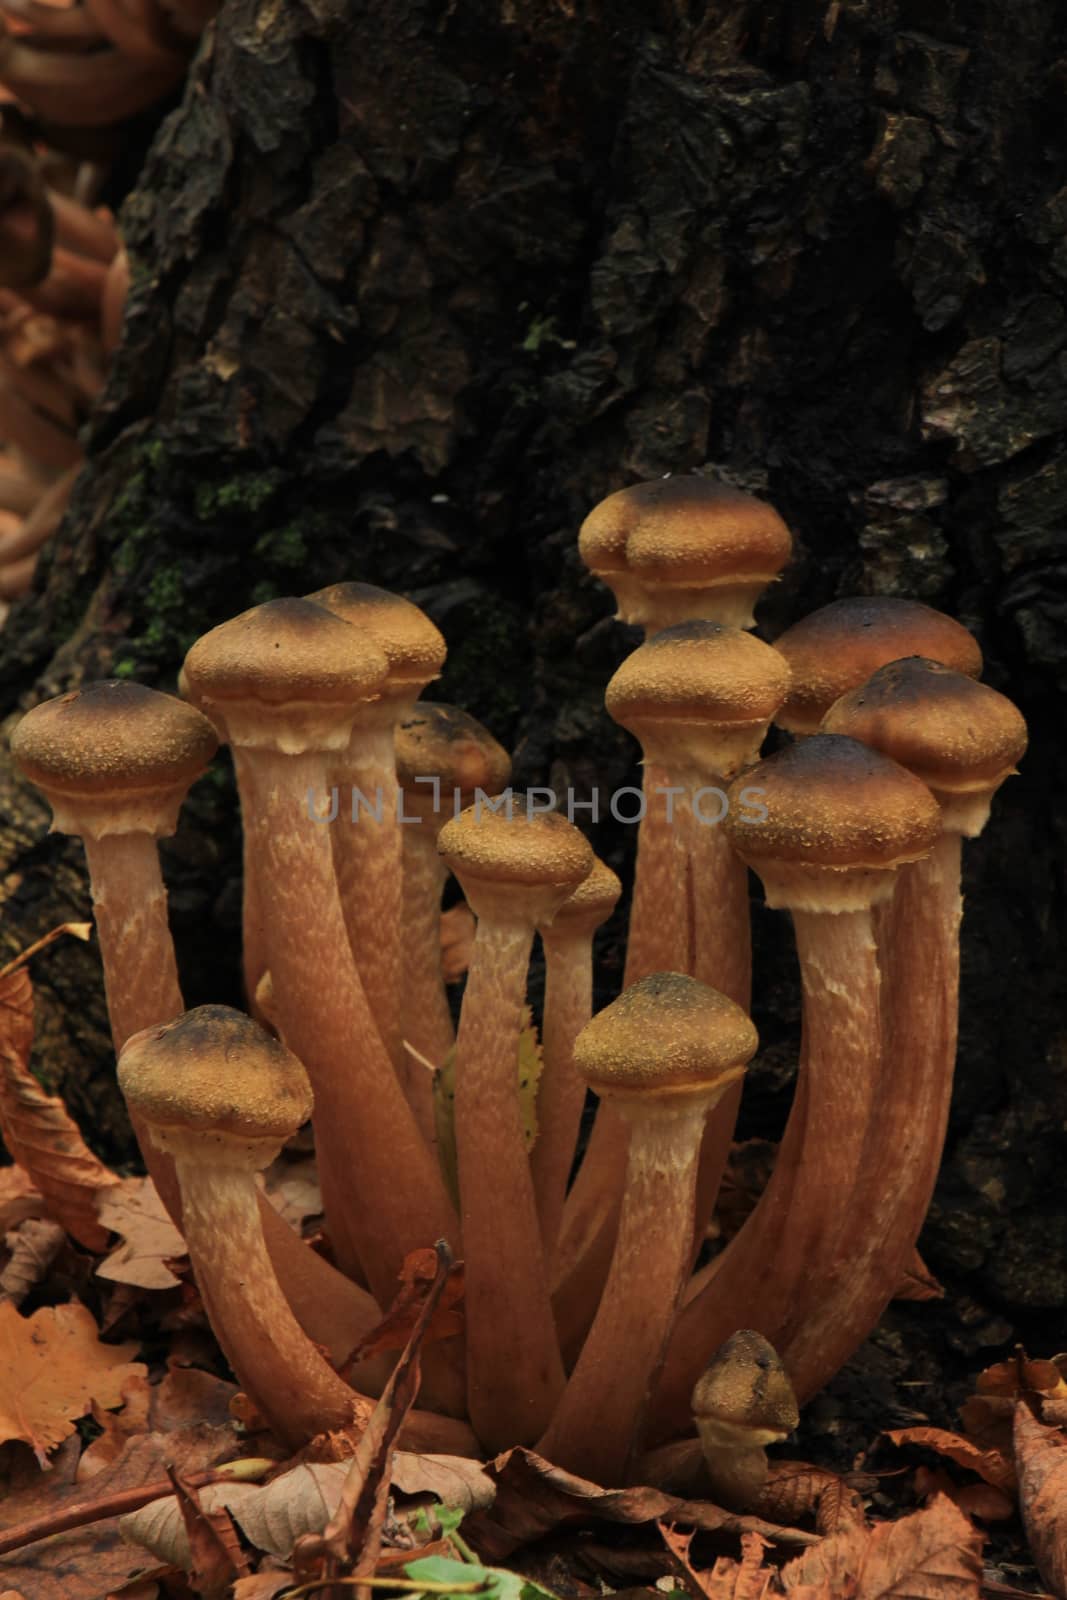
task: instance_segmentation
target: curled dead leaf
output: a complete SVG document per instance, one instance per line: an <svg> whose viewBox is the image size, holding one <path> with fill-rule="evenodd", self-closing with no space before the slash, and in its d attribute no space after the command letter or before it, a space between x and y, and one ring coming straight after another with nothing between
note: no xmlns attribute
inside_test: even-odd
<svg viewBox="0 0 1067 1600"><path fill-rule="evenodd" d="M910 1600L977 1600L980 1594L982 1536L957 1507L941 1495L928 1507L892 1523L881 1524L868 1533L856 1525L822 1541L817 1547L787 1563L780 1574L784 1591L798 1600L881 1600L890 1595Z"/></svg>
<svg viewBox="0 0 1067 1600"><path fill-rule="evenodd" d="M967 1438L950 1431L928 1426L920 1426L889 1431L884 1436L897 1446L915 1445L924 1447L974 1472L986 1482L1009 1496L1014 1496L1016 1486L1014 1464L1010 1456L997 1449L982 1449Z"/></svg>
<svg viewBox="0 0 1067 1600"><path fill-rule="evenodd" d="M167 1263L185 1259L186 1247L181 1234L170 1219L150 1178L126 1178L98 1194L97 1215L102 1227L121 1236L122 1241L97 1267L97 1275L109 1281L119 1282L150 1290L165 1290L177 1287L181 1281Z"/></svg>
<svg viewBox="0 0 1067 1600"><path fill-rule="evenodd" d="M1036 1419L1025 1399L1016 1401L1014 1417L1015 1464L1018 1476L1020 1509L1036 1565L1046 1585L1057 1597L1067 1597L1067 1436L1061 1428L1044 1424Z"/></svg>

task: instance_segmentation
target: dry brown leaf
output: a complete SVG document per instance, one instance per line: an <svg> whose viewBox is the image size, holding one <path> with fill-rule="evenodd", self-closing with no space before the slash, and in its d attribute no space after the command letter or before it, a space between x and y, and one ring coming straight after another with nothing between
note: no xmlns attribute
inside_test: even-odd
<svg viewBox="0 0 1067 1600"><path fill-rule="evenodd" d="M472 1459L445 1455L398 1451L394 1457L391 1476L394 1488L406 1495L432 1494L445 1506L468 1513L488 1507L495 1497L495 1487L492 1480L480 1463Z"/></svg>
<svg viewBox="0 0 1067 1600"><path fill-rule="evenodd" d="M282 1217L299 1233L305 1220L311 1217L321 1216L324 1211L316 1160L310 1157L297 1161L289 1160L284 1154L265 1172L265 1190L272 1204Z"/></svg>
<svg viewBox="0 0 1067 1600"><path fill-rule="evenodd" d="M12 1165L0 1169L0 1233L5 1233L29 1218L42 1215L46 1208L44 1198L35 1187L32 1180L20 1165Z"/></svg>
<svg viewBox="0 0 1067 1600"><path fill-rule="evenodd" d="M1026 1401L1020 1399L1016 1404L1014 1419L1014 1443L1021 1513L1037 1568L1049 1589L1063 1600L1067 1595L1067 1437L1060 1428L1045 1425L1034 1417Z"/></svg>
<svg viewBox="0 0 1067 1600"><path fill-rule="evenodd" d="M648 1487L607 1490L554 1466L531 1451L519 1448L504 1453L484 1468L497 1487L493 1507L475 1514L464 1523L464 1533L487 1563L497 1563L518 1548L562 1526L572 1526L596 1519L623 1524L682 1523L703 1531L727 1533L736 1536L753 1531L769 1541L792 1548L805 1548L818 1542L816 1535L777 1525L757 1517L733 1514L707 1502L685 1500Z"/></svg>
<svg viewBox="0 0 1067 1600"><path fill-rule="evenodd" d="M234 1600L271 1600L293 1585L293 1575L289 1569L271 1571L262 1571L237 1580L233 1589Z"/></svg>
<svg viewBox="0 0 1067 1600"><path fill-rule="evenodd" d="M220 1600L229 1591L233 1578L249 1575L250 1567L228 1513L224 1510L207 1510L201 1503L197 1491L171 1465L168 1469L168 1476L173 1484L180 1513L185 1527L191 1554L190 1581L197 1594L205 1600Z"/></svg>
<svg viewBox="0 0 1067 1600"><path fill-rule="evenodd" d="M92 1417L102 1432L84 1450L78 1465L76 1481L84 1483L111 1467L121 1456L131 1438L149 1431L149 1417L152 1391L146 1377L133 1376L123 1386L123 1406L119 1412L104 1410L95 1405L91 1409Z"/></svg>
<svg viewBox="0 0 1067 1600"><path fill-rule="evenodd" d="M228 1510L253 1547L279 1557L287 1559L300 1535L321 1532L337 1508L348 1469L347 1463L307 1464L296 1467L266 1485L234 1483L213 1483L199 1491L200 1502L206 1511ZM122 1538L147 1550L159 1560L188 1572L191 1561L191 1550L176 1498L169 1495L119 1519Z"/></svg>
<svg viewBox="0 0 1067 1600"><path fill-rule="evenodd" d="M436 1268L436 1256L432 1246L410 1252L404 1261L400 1277L400 1289L384 1318L365 1338L342 1368L342 1373L359 1362L378 1354L403 1349L418 1318L428 1285L433 1279ZM426 1340L431 1341L455 1336L464 1330L463 1314L459 1309L464 1291L462 1263L452 1264L444 1292L435 1310L426 1334Z"/></svg>
<svg viewBox="0 0 1067 1600"><path fill-rule="evenodd" d="M867 1520L860 1494L836 1473L804 1462L772 1461L767 1480L758 1500L751 1509L771 1522L792 1524L813 1516L819 1534L832 1534L849 1525L867 1526Z"/></svg>
<svg viewBox="0 0 1067 1600"><path fill-rule="evenodd" d="M152 1388L150 1403L150 1423L153 1430L171 1431L206 1423L223 1428L232 1421L230 1405L238 1390L236 1385L195 1367L175 1364L172 1356L168 1371L160 1383Z"/></svg>
<svg viewBox="0 0 1067 1600"><path fill-rule="evenodd" d="M134 1343L106 1346L99 1342L93 1316L80 1304L41 1309L25 1320L11 1303L0 1304L0 1442L11 1439L22 1440L33 1448L42 1466L46 1465L46 1454L74 1431L74 1421L86 1413L93 1401L104 1408L121 1404L123 1384L134 1374L144 1375L145 1366L129 1361L137 1347Z"/></svg>
<svg viewBox="0 0 1067 1600"><path fill-rule="evenodd" d="M150 1177L121 1179L114 1187L101 1191L97 1201L97 1217L104 1228L121 1236L123 1242L97 1265L97 1274L104 1279L150 1290L165 1290L177 1287L181 1281L167 1263L184 1260L187 1253L183 1237L171 1221Z"/></svg>
<svg viewBox="0 0 1067 1600"><path fill-rule="evenodd" d="M118 1184L119 1179L90 1152L59 1096L47 1095L29 1069L28 1063L33 1037L33 993L26 968L17 968L0 975L0 1133L8 1150L47 1200L50 1213L86 1248L101 1252L109 1241L95 1214L98 1191Z"/></svg>
<svg viewBox="0 0 1067 1600"><path fill-rule="evenodd" d="M11 1252L10 1259L0 1275L0 1299L7 1299L17 1306L21 1304L31 1289L43 1279L66 1241L66 1233L59 1224L47 1218L38 1217L26 1220L15 1230L7 1234L5 1241Z"/></svg>
<svg viewBox="0 0 1067 1600"><path fill-rule="evenodd" d="M784 1566L781 1576L785 1591L797 1600L897 1600L980 1600L982 1535L951 1501L941 1495L928 1507L892 1523L882 1523L867 1534L857 1525L827 1539Z"/></svg>
<svg viewBox="0 0 1067 1600"><path fill-rule="evenodd" d="M984 1521L1000 1521L1009 1519L1015 1515L1015 1501L1001 1491L986 1483L957 1484L943 1468L918 1467L914 1475L915 1494L925 1501L939 1493L947 1495L966 1515Z"/></svg>
<svg viewBox="0 0 1067 1600"><path fill-rule="evenodd" d="M911 1256L905 1267L900 1281L894 1293L894 1299L921 1302L943 1299L945 1294L944 1288L925 1264L917 1248L913 1248Z"/></svg>
<svg viewBox="0 0 1067 1600"><path fill-rule="evenodd" d="M776 1569L764 1564L764 1552L771 1546L756 1533L743 1534L741 1541L742 1556L740 1562L724 1557L718 1558L711 1569L701 1572L696 1571L689 1562L689 1547L694 1535L681 1533L658 1524L676 1573L693 1600L761 1600L770 1592L780 1593Z"/></svg>
<svg viewBox="0 0 1067 1600"><path fill-rule="evenodd" d="M888 1431L884 1436L896 1445L918 1445L931 1450L974 1472L986 1482L1010 1496L1014 1496L1016 1487L1014 1466L1011 1457L996 1449L982 1449L962 1435L930 1426L918 1426L910 1428Z"/></svg>

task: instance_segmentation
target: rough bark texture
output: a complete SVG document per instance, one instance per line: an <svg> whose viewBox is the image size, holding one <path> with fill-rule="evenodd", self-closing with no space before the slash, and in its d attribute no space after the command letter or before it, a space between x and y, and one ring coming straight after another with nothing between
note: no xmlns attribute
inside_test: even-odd
<svg viewBox="0 0 1067 1600"><path fill-rule="evenodd" d="M519 777L585 791L634 781L633 747L601 712L602 684L633 641L609 619L609 596L578 565L577 524L601 494L635 478L704 465L772 498L797 532L798 561L760 611L767 636L834 595L866 591L912 595L951 610L979 634L992 683L1015 697L1032 725L1032 749L980 842L968 849L960 1070L948 1161L923 1248L956 1288L955 1338L973 1351L1017 1329L1053 1332L1067 1306L1067 1045L1063 1022L1065 776L1057 702L1067 679L1067 457L1059 430L1067 413L1066 19L1053 0L834 0L600 3L506 0L233 0L199 56L183 105L163 124L122 220L135 262L131 315L69 516L29 599L0 636L0 677L9 710L87 677L119 673L170 688L183 651L201 630L251 602L355 576L404 589L448 634L452 655L436 696L461 703L518 746ZM203 783L165 860L189 1000L236 997L239 848L227 768ZM111 1157L123 1150L94 953L66 944L39 961L40 1063ZM80 847L42 837L45 809L4 770L5 946L85 907ZM780 1126L795 1047L797 990L786 920L763 912L757 921L756 1013L767 1047L749 1093L748 1130ZM610 823L595 841L614 865L629 859L633 831ZM610 929L598 982L609 996L621 967Z"/></svg>

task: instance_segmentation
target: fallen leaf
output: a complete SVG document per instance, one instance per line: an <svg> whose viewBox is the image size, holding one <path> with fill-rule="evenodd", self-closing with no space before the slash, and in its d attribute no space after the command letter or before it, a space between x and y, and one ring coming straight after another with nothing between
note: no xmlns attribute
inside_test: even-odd
<svg viewBox="0 0 1067 1600"><path fill-rule="evenodd" d="M28 1218L15 1230L6 1235L6 1243L11 1252L10 1259L0 1275L0 1297L10 1300L15 1306L20 1305L32 1288L43 1279L66 1241L67 1235L59 1224L47 1218Z"/></svg>
<svg viewBox="0 0 1067 1600"><path fill-rule="evenodd" d="M693 1600L762 1600L775 1582L777 1570L764 1564L764 1552L771 1546L756 1533L743 1534L741 1541L742 1555L740 1562L720 1557L711 1569L699 1573L690 1563L689 1550L694 1534L682 1532L658 1522L658 1527L668 1551L673 1570Z"/></svg>
<svg viewBox="0 0 1067 1600"><path fill-rule="evenodd" d="M167 1263L184 1260L187 1254L184 1239L169 1217L150 1177L122 1179L113 1187L100 1192L97 1202L97 1217L103 1228L121 1236L123 1242L96 1266L97 1275L109 1281L119 1282L150 1290L166 1290L178 1287L181 1281Z"/></svg>
<svg viewBox="0 0 1067 1600"><path fill-rule="evenodd" d="M1057 1597L1067 1597L1067 1437L1061 1429L1043 1424L1034 1417L1027 1402L1020 1399L1016 1404L1014 1419L1015 1464L1018 1475L1020 1509L1036 1565L1046 1585Z"/></svg>
<svg viewBox="0 0 1067 1600"><path fill-rule="evenodd" d="M475 1514L464 1525L464 1535L483 1557L497 1562L518 1548L563 1526L571 1526L597 1519L616 1523L641 1524L659 1521L685 1523L703 1531L740 1535L752 1531L777 1544L799 1548L818 1543L818 1536L793 1528L779 1526L758 1517L733 1514L707 1502L685 1500L646 1486L608 1490L556 1467L529 1450L516 1447L486 1465L485 1470L497 1487L493 1507Z"/></svg>
<svg viewBox="0 0 1067 1600"><path fill-rule="evenodd" d="M59 1096L47 1095L27 1066L33 1038L33 991L27 971L19 967L0 976L0 1131L7 1149L48 1202L49 1211L81 1245L98 1252L106 1248L109 1238L95 1216L98 1191L118 1184L119 1179L90 1152Z"/></svg>
<svg viewBox="0 0 1067 1600"><path fill-rule="evenodd" d="M229 1589L234 1578L248 1575L250 1568L229 1515L222 1509L210 1511L203 1506L196 1490L170 1465L167 1474L174 1486L177 1503L185 1528L190 1550L189 1576L192 1586L204 1600L221 1600Z"/></svg>
<svg viewBox="0 0 1067 1600"><path fill-rule="evenodd" d="M785 1565L780 1576L784 1588L796 1600L866 1600L883 1600L890 1595L899 1600L980 1600L982 1535L950 1500L939 1495L930 1506L892 1523L882 1523L868 1533L856 1525L828 1538Z"/></svg>
<svg viewBox="0 0 1067 1600"><path fill-rule="evenodd" d="M238 1392L237 1385L198 1368L176 1364L172 1357L166 1374L160 1383L152 1388L150 1400L150 1425L154 1430L171 1431L205 1423L222 1427L231 1421L231 1401Z"/></svg>
<svg viewBox="0 0 1067 1600"><path fill-rule="evenodd" d="M337 1509L349 1464L345 1463L299 1465L266 1485L234 1483L214 1483L198 1491L201 1503L208 1512L223 1509L230 1513L249 1541L258 1549L282 1558L289 1558L298 1538L307 1533L321 1533ZM176 1497L164 1496L120 1519L119 1530L126 1542L142 1547L161 1561L188 1572L192 1553Z"/></svg>
<svg viewBox="0 0 1067 1600"><path fill-rule="evenodd" d="M893 1299L920 1302L943 1299L945 1295L944 1288L930 1271L921 1257L917 1249L913 1248L910 1259L905 1266L901 1279L894 1293Z"/></svg>
<svg viewBox="0 0 1067 1600"><path fill-rule="evenodd" d="M46 1208L44 1198L35 1187L32 1180L18 1164L0 1168L0 1232L5 1233L31 1217L40 1216Z"/></svg>
<svg viewBox="0 0 1067 1600"><path fill-rule="evenodd" d="M265 1190L274 1208L298 1232L309 1217L321 1216L324 1210L316 1160L310 1157L297 1161L291 1160L283 1153L264 1174Z"/></svg>
<svg viewBox="0 0 1067 1600"><path fill-rule="evenodd" d="M966 1515L985 1521L1007 1520L1015 1516L1015 1502L1000 1490L986 1483L957 1484L943 1468L918 1467L914 1475L915 1494L926 1502L938 1493L947 1495Z"/></svg>
<svg viewBox="0 0 1067 1600"><path fill-rule="evenodd" d="M123 1386L122 1394L123 1404L120 1411L105 1410L95 1405L90 1409L94 1420L101 1433L86 1446L78 1463L76 1482L84 1483L106 1470L119 1459L131 1438L149 1431L149 1416L152 1390L146 1377L132 1375Z"/></svg>
<svg viewBox="0 0 1067 1600"><path fill-rule="evenodd" d="M965 1437L950 1431L928 1426L920 1426L889 1431L884 1436L898 1446L917 1445L931 1450L974 1472L992 1486L1011 1496L1015 1493L1015 1467L1010 1457L995 1449L982 1449Z"/></svg>
<svg viewBox="0 0 1067 1600"><path fill-rule="evenodd" d="M492 1479L479 1462L468 1458L397 1451L392 1466L392 1482L395 1489L406 1495L433 1494L443 1506L466 1514L490 1506L495 1496L495 1486Z"/></svg>
<svg viewBox="0 0 1067 1600"><path fill-rule="evenodd" d="M832 1534L851 1524L868 1525L860 1493L836 1473L806 1462L771 1461L767 1480L751 1510L771 1522L793 1524L809 1517L814 1519L817 1531L822 1534Z"/></svg>
<svg viewBox="0 0 1067 1600"><path fill-rule="evenodd" d="M342 1375L354 1365L377 1354L403 1349L420 1314L429 1283L433 1281L436 1269L436 1253L431 1246L412 1251L405 1257L400 1276L400 1290L382 1321L370 1331L341 1368ZM453 1263L449 1270L448 1281L433 1314L426 1336L430 1340L444 1339L462 1333L464 1326L463 1313L457 1309L463 1299L464 1285L462 1263Z"/></svg>
<svg viewBox="0 0 1067 1600"><path fill-rule="evenodd" d="M121 1404L123 1385L132 1374L144 1375L145 1366L129 1361L137 1347L134 1343L106 1346L99 1342L93 1316L79 1303L41 1309L25 1320L10 1302L0 1304L0 1442L15 1438L31 1445L43 1467L48 1452L74 1431L74 1423L95 1402L105 1408Z"/></svg>
<svg viewBox="0 0 1067 1600"><path fill-rule="evenodd" d="M283 1591L292 1587L293 1577L290 1570L262 1571L237 1580L233 1589L234 1600L272 1600Z"/></svg>

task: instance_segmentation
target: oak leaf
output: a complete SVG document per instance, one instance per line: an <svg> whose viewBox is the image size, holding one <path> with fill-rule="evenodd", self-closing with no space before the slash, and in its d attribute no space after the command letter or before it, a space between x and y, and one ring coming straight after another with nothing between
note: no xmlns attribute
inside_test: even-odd
<svg viewBox="0 0 1067 1600"><path fill-rule="evenodd" d="M28 1068L33 1036L33 991L27 971L21 966L0 973L0 1133L9 1152L47 1201L49 1212L81 1245L98 1252L107 1248L108 1236L95 1215L98 1191L118 1184L119 1179L90 1152L60 1097L47 1094Z"/></svg>
<svg viewBox="0 0 1067 1600"><path fill-rule="evenodd" d="M105 1408L121 1404L123 1386L132 1375L145 1375L146 1367L130 1360L137 1347L134 1343L105 1346L98 1341L96 1326L90 1313L78 1303L38 1310L29 1318L23 1318L12 1304L0 1303L0 1443L18 1439L30 1445L44 1468L48 1452L74 1432L74 1422L88 1411L93 1402Z"/></svg>
<svg viewBox="0 0 1067 1600"><path fill-rule="evenodd" d="M1020 1399L1016 1404L1014 1419L1014 1446L1021 1512L1036 1565L1046 1585L1058 1597L1067 1597L1067 1435L1058 1427L1046 1426L1034 1417L1027 1402Z"/></svg>
<svg viewBox="0 0 1067 1600"><path fill-rule="evenodd" d="M939 1495L930 1506L892 1523L882 1523L869 1533L855 1525L822 1541L819 1545L786 1564L781 1573L783 1588L795 1600L912 1600L980 1600L982 1535L950 1500Z"/></svg>
<svg viewBox="0 0 1067 1600"><path fill-rule="evenodd" d="M695 1534L681 1532L660 1522L657 1526L665 1544L676 1576L692 1600L761 1600L770 1592L780 1592L776 1584L777 1570L764 1564L764 1552L771 1547L759 1534L745 1533L741 1540L742 1556L739 1562L723 1557L719 1558L711 1569L699 1572L691 1563L688 1552Z"/></svg>
<svg viewBox="0 0 1067 1600"><path fill-rule="evenodd" d="M181 1282L168 1263L183 1260L187 1254L184 1239L169 1217L150 1178L126 1178L100 1193L97 1203L97 1215L101 1225L112 1233L120 1235L122 1241L97 1267L97 1275L109 1281L118 1282L149 1290L165 1290L177 1287Z"/></svg>

